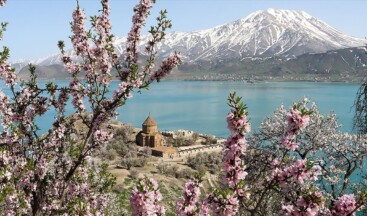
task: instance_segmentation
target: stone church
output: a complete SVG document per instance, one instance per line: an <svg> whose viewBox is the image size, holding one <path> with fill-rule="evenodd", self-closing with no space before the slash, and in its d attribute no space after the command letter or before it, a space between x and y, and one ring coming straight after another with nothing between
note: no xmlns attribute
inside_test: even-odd
<svg viewBox="0 0 367 216"><path fill-rule="evenodd" d="M138 133L136 137L136 143L140 146L147 146L152 148L161 147L165 144L165 141L163 137L158 131L158 129L156 121L149 115L142 125L143 130Z"/></svg>

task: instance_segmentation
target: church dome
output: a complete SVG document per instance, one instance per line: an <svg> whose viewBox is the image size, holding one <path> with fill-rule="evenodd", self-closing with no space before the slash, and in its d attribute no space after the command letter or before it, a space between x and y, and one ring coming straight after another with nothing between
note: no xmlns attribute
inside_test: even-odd
<svg viewBox="0 0 367 216"><path fill-rule="evenodd" d="M155 120L149 115L145 121L144 121L143 125L146 126L157 126L157 124Z"/></svg>

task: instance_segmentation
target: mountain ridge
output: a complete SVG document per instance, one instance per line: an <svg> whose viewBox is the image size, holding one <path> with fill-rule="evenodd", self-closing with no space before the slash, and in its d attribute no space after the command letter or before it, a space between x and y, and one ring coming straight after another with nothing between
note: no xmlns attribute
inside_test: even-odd
<svg viewBox="0 0 367 216"><path fill-rule="evenodd" d="M199 65L203 63L216 64L219 62L244 59L250 57L268 58L269 57L278 57L288 59L294 59L304 54L311 53L321 53L329 51L354 47L364 46L367 42L366 40L347 35L337 30L326 23L318 19L303 11L272 9L273 8L254 12L243 18L208 29L190 32L171 32L167 33L165 40L157 46L158 56L161 59L176 51L180 52L186 65ZM61 64L60 58L60 54L56 54L29 62L45 67L57 64ZM126 37L118 37L114 42L117 51L122 55L126 46ZM146 35L142 37L142 42L138 50L143 54L144 46L150 37ZM78 59L72 50L68 50L69 55L74 59ZM19 68L25 63L18 62Z"/></svg>

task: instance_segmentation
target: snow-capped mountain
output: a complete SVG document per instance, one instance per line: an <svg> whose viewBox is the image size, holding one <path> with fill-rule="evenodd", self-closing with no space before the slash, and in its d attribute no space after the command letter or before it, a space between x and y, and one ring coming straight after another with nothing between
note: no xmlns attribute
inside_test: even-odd
<svg viewBox="0 0 367 216"><path fill-rule="evenodd" d="M283 56L291 58L306 53L318 53L341 48L364 46L367 41L363 39L357 38L344 34L322 21L302 11L268 9L255 12L242 19L226 24L215 27L210 29L192 32L172 32L167 34L165 40L159 45L158 49L161 56L166 56L175 51L180 52L186 62L194 62L199 60L214 61L237 58L242 58L252 56ZM44 66L60 63L60 56L57 54L32 62L36 64ZM116 38L115 44L119 52L122 53L126 46L126 37ZM140 48L143 52L145 42L149 39L148 36L143 36ZM72 57L72 51L69 51Z"/></svg>
<svg viewBox="0 0 367 216"><path fill-rule="evenodd" d="M177 50L189 60L194 61L201 59L222 59L263 55L268 56L280 55L287 56L297 56L301 54L312 52L317 53L341 48L361 46L365 45L366 40L352 37L344 34L338 31L324 22L302 11L296 11L268 9L269 10L257 11L242 19L223 25L215 27L211 29L187 33L172 33L168 35L161 48L165 54Z"/></svg>

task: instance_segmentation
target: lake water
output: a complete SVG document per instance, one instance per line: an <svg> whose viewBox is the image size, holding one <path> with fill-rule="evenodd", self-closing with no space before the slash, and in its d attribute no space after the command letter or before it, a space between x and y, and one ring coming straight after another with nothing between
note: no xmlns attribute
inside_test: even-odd
<svg viewBox="0 0 367 216"><path fill-rule="evenodd" d="M204 133L213 134L217 136L224 137L228 136L229 132L226 126L225 118L229 110L226 104L226 99L229 93L235 91L243 98L248 107L248 111L253 129L257 128L265 117L272 115L273 111L283 103L286 107L292 106L292 102L301 100L305 96L306 96L317 103L322 113L335 112L344 126L343 131L350 131L353 117L353 102L360 84L328 83L288 82L275 82L250 84L241 82L162 82L151 85L150 90L143 90L142 94L135 93L133 97L127 101L127 104L118 110L120 114L118 120L129 123L139 128L149 114L157 121L159 130L167 130L186 129ZM53 113L48 113L48 115L39 120L42 130L46 130L50 125L50 118L53 118ZM118 83L112 83L112 88L117 87ZM70 106L68 112L72 111ZM62 85L67 83L58 83Z"/></svg>
<svg viewBox="0 0 367 216"><path fill-rule="evenodd" d="M253 129L257 128L266 116L272 115L275 109L283 104L287 107L291 106L294 101L299 101L305 96L316 102L322 113L335 112L344 126L342 130L350 131L353 117L353 105L355 96L360 84L321 83L284 82L270 83L259 83L251 84L240 82L164 82L152 85L149 91L145 91L140 95L136 95L128 102L126 106L120 109L120 120L131 123L139 128L149 113L150 113L157 122L160 130L186 129L226 137L229 133L226 127L225 117L229 110L226 104L226 98L230 92L236 91L238 95L242 97L248 107L248 111Z"/></svg>

